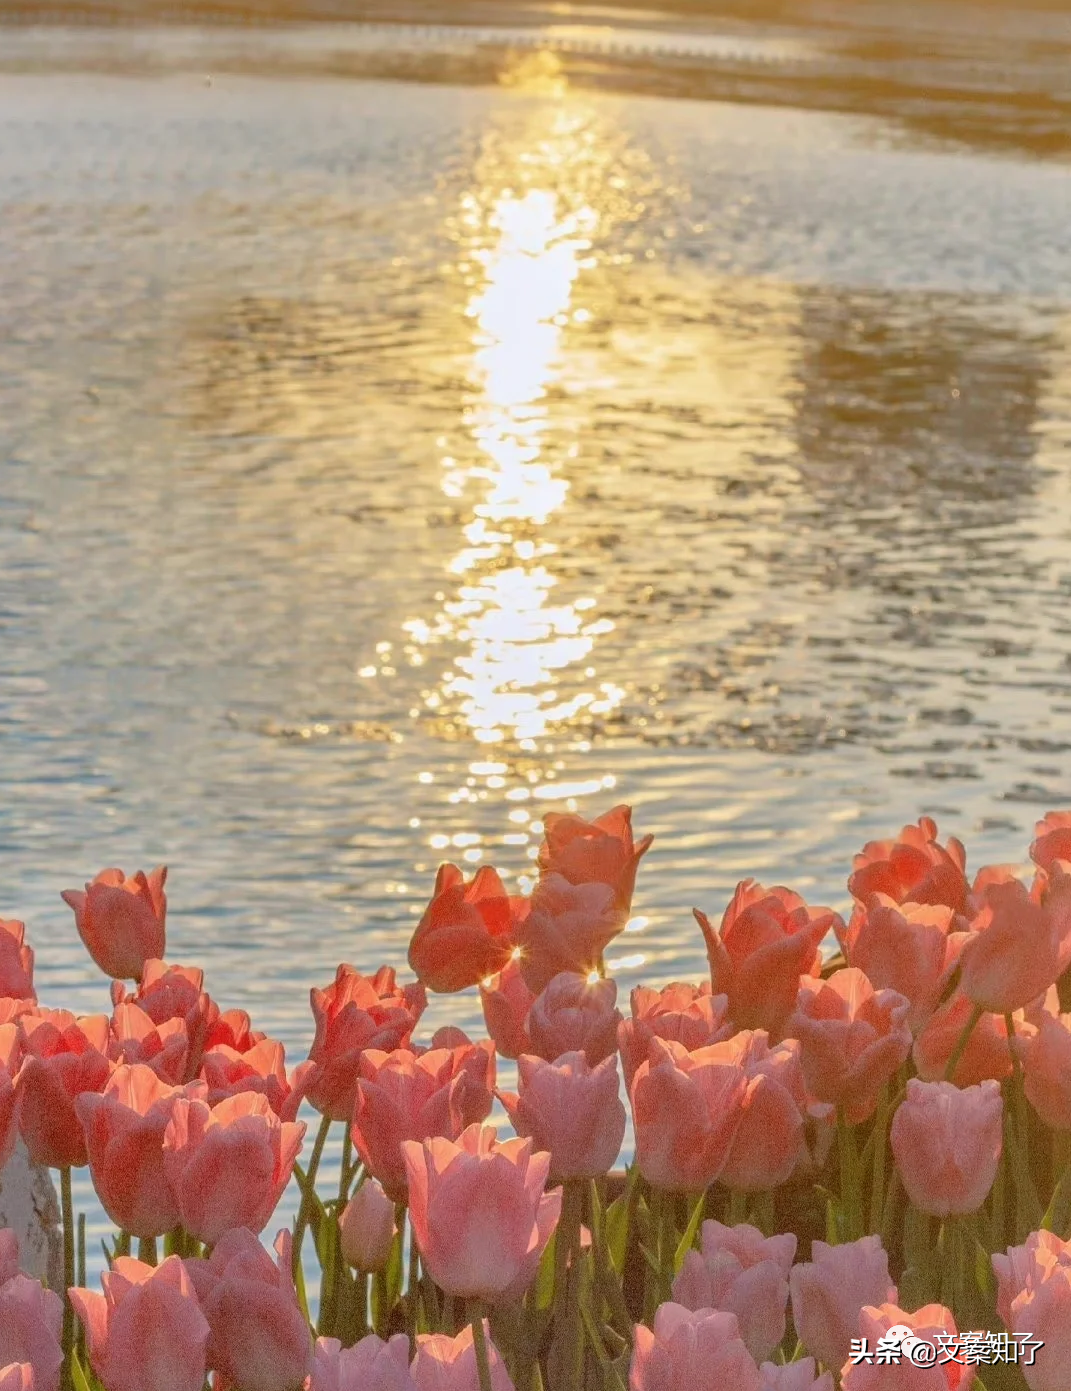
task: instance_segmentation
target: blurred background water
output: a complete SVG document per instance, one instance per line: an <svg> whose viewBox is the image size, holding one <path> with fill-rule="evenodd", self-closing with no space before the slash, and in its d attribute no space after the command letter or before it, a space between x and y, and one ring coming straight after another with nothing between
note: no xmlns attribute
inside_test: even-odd
<svg viewBox="0 0 1071 1391"><path fill-rule="evenodd" d="M253 31L0 29L0 914L28 920L43 1001L91 1011L108 1005L58 895L106 865L170 864L169 958L205 965L209 990L302 1055L312 1035L307 988L328 982L338 961L399 964L440 860L497 865L512 886L525 886L547 808L595 813L625 799L657 841L640 874L633 925L612 954L621 986L701 976L705 962L690 906L720 913L737 879L752 874L843 909L851 853L926 811L967 840L973 862L1022 860L1036 816L1071 802L1071 210L1064 21L1007 11L1000 23L901 43L829 24L808 29L601 12L595 35L543 19L521 30L371 27ZM431 1002L427 1024L479 1022L473 993Z"/></svg>

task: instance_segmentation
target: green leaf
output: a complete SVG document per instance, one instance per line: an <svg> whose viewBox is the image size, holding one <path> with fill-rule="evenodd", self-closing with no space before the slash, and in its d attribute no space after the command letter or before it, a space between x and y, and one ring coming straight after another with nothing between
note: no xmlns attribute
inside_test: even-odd
<svg viewBox="0 0 1071 1391"><path fill-rule="evenodd" d="M623 1271L630 1230L630 1223L639 1173L638 1168L634 1163L628 1171L625 1189L607 1208L605 1215L605 1241L610 1260L614 1268L619 1274Z"/></svg>
<svg viewBox="0 0 1071 1391"><path fill-rule="evenodd" d="M544 1251L535 1279L532 1294L535 1308L541 1310L550 1308L553 1300L555 1277L555 1255L557 1243L557 1232L555 1232Z"/></svg>
<svg viewBox="0 0 1071 1391"><path fill-rule="evenodd" d="M687 1227L677 1247L674 1257L674 1274L679 1273L689 1250L694 1246L696 1235L702 1221L705 1204L705 1193L700 1195L696 1203Z"/></svg>

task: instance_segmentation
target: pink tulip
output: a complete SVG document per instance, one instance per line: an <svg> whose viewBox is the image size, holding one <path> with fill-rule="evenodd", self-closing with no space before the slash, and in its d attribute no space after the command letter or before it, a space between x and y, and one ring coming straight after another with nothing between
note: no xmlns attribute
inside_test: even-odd
<svg viewBox="0 0 1071 1391"><path fill-rule="evenodd" d="M1042 871L1032 892L1017 880L990 886L985 892L984 905L971 924L971 934L960 954L960 991L982 1009L1002 1014L1020 1009L1047 991L1071 963L1071 874L1064 874L1057 863L1050 879Z"/></svg>
<svg viewBox="0 0 1071 1391"><path fill-rule="evenodd" d="M622 1018L616 1007L617 986L615 981L608 979L589 980L584 976L563 972L552 979L533 1004L528 1017L528 1027L532 1053L552 1062L566 1052L584 1052L589 1063L593 1067L616 1052L617 1030Z"/></svg>
<svg viewBox="0 0 1071 1391"><path fill-rule="evenodd" d="M310 1103L329 1119L349 1122L353 1114L360 1056L367 1050L389 1051L406 1046L427 1002L423 985L397 987L394 970L383 966L374 977L364 977L353 966L339 965L335 982L325 990L312 989L311 1000L316 1029L309 1060L317 1065L307 1092Z"/></svg>
<svg viewBox="0 0 1071 1391"><path fill-rule="evenodd" d="M1054 1130L1071 1131L1071 1014L1056 1015L1041 1010L1036 1016L1036 1028L1023 1039L1020 1046L1025 1093L1044 1124Z"/></svg>
<svg viewBox="0 0 1071 1391"><path fill-rule="evenodd" d="M527 1055L518 1060L519 1094L497 1092L517 1133L532 1140L536 1150L550 1153L550 1172L553 1180L592 1179L603 1176L617 1160L625 1132L626 1113L619 1094L620 1087L616 1057L606 1058L593 1069L582 1052L564 1053L555 1064Z"/></svg>
<svg viewBox="0 0 1071 1391"><path fill-rule="evenodd" d="M421 1335L417 1337L417 1349L410 1372L417 1391L481 1391L472 1328L467 1326L456 1338L445 1335ZM484 1326L492 1391L515 1391L514 1385L497 1349L491 1340L486 1320Z"/></svg>
<svg viewBox="0 0 1071 1391"><path fill-rule="evenodd" d="M398 1334L385 1341L371 1333L349 1348L343 1348L338 1339L321 1337L317 1340L308 1391L419 1391L409 1372L409 1338L403 1334Z"/></svg>
<svg viewBox="0 0 1071 1391"><path fill-rule="evenodd" d="M347 1203L339 1223L339 1239L342 1255L347 1264L365 1273L379 1272L385 1269L389 1261L397 1231L394 1205L374 1178L366 1178Z"/></svg>
<svg viewBox="0 0 1071 1391"><path fill-rule="evenodd" d="M189 1051L189 1041L184 1022L179 1019L169 1019L158 1025L135 1003L119 1004L114 1010L110 1028L109 1055L117 1063L148 1065L164 1082L179 1086L186 1080Z"/></svg>
<svg viewBox="0 0 1071 1391"><path fill-rule="evenodd" d="M764 1191L787 1181L806 1158L805 1119L809 1112L798 1041L790 1038L771 1048L765 1031L743 1031L705 1051L741 1066L748 1083L748 1095L741 1120L719 1178L727 1187L744 1191Z"/></svg>
<svg viewBox="0 0 1071 1391"><path fill-rule="evenodd" d="M706 941L713 992L727 994L729 1014L738 1027L762 1028L777 1036L795 1005L801 975L819 975L821 968L820 943L828 933L844 929L838 915L826 908L811 908L791 890L780 887L768 889L750 879L739 884L717 932L705 914L693 909Z"/></svg>
<svg viewBox="0 0 1071 1391"><path fill-rule="evenodd" d="M832 1373L828 1371L818 1376L814 1358L805 1358L787 1364L779 1365L765 1361L760 1367L761 1391L834 1391Z"/></svg>
<svg viewBox="0 0 1071 1391"><path fill-rule="evenodd" d="M1050 1231L1031 1232L1023 1245L1009 1248L1005 1254L996 1253L990 1258L997 1281L997 1310L1006 1327L1011 1330L1014 1326L1014 1302L1021 1294L1034 1290L1041 1285L1058 1269L1071 1270L1071 1242L1063 1241Z"/></svg>
<svg viewBox="0 0 1071 1391"><path fill-rule="evenodd" d="M306 1088L317 1066L306 1062L295 1068L289 1076L286 1071L284 1045L279 1041L265 1037L244 1051L222 1043L212 1045L204 1051L201 1064L201 1077L207 1085L209 1105L214 1106L227 1097L249 1092L263 1095L280 1120L294 1121Z"/></svg>
<svg viewBox="0 0 1071 1391"><path fill-rule="evenodd" d="M871 894L865 905L857 904L847 926L839 935L840 944L850 966L861 968L875 988L896 991L910 1001L909 1025L916 1029L937 1007L945 977L969 935L962 929L967 923L948 906L910 903L899 904L886 894Z"/></svg>
<svg viewBox="0 0 1071 1391"><path fill-rule="evenodd" d="M521 1055L532 1051L527 1029L528 1014L535 999L524 980L519 961L512 958L491 981L480 986L480 994L486 1027L498 1053L504 1058L515 1059Z"/></svg>
<svg viewBox="0 0 1071 1391"><path fill-rule="evenodd" d="M870 1235L853 1242L832 1246L817 1240L812 1243L812 1262L795 1265L789 1273L793 1320L797 1334L807 1350L827 1367L839 1369L848 1358L851 1340L859 1335L859 1319L862 1308L867 1305L883 1305L897 1300L897 1290L890 1278L888 1257L878 1236Z"/></svg>
<svg viewBox="0 0 1071 1391"><path fill-rule="evenodd" d="M14 1151L18 1136L19 1122L19 1105L14 1083L14 1077L21 1059L21 1046L15 1024L0 1024L0 1170L1 1172Z"/></svg>
<svg viewBox="0 0 1071 1391"><path fill-rule="evenodd" d="M43 1288L41 1284L18 1272L18 1239L12 1230L0 1230L0 1367L29 1363L33 1370L35 1391L58 1391L63 1356L61 1348L62 1302L58 1295Z"/></svg>
<svg viewBox="0 0 1071 1391"><path fill-rule="evenodd" d="M853 860L853 872L848 881L849 891L857 902L866 903L872 894L883 894L898 903L943 905L962 913L967 903L968 887L965 873L966 853L961 842L951 836L943 848L937 840L937 825L931 818L922 817L916 825L905 826L896 840L869 842Z"/></svg>
<svg viewBox="0 0 1071 1391"><path fill-rule="evenodd" d="M163 1139L163 1166L178 1205L182 1227L198 1239L213 1246L230 1228L245 1227L258 1235L269 1222L288 1183L305 1134L305 1123L281 1123L265 1097L248 1091L223 1100L212 1109L201 1099L178 1099L173 1106Z"/></svg>
<svg viewBox="0 0 1071 1391"><path fill-rule="evenodd" d="M253 1030L250 1017L246 1011L239 1009L231 1009L214 1015L205 1034L204 1047L205 1052L223 1047L243 1055L269 1040L267 1033Z"/></svg>
<svg viewBox="0 0 1071 1391"><path fill-rule="evenodd" d="M1030 848L1030 857L1039 868L1048 871L1058 862L1071 863L1071 811L1049 813L1035 825L1035 838Z"/></svg>
<svg viewBox="0 0 1071 1391"><path fill-rule="evenodd" d="M556 874L573 884L600 883L612 888L616 910L628 917L639 862L650 846L654 836L648 835L635 845L631 823L632 807L621 805L590 822L574 814L549 813L544 816L544 840L539 852L538 863L542 876Z"/></svg>
<svg viewBox="0 0 1071 1391"><path fill-rule="evenodd" d="M529 912L517 928L517 939L521 949L520 966L526 984L537 994L560 972L571 972L585 977L600 970L605 949L624 928L627 917L615 907L613 889L608 885L597 883L572 884L559 874L551 873L541 879L531 898Z"/></svg>
<svg viewBox="0 0 1071 1391"><path fill-rule="evenodd" d="M761 1391L759 1372L739 1335L735 1314L705 1309L690 1311L675 1303L664 1303L655 1313L653 1331L637 1324L630 1370L629 1391L726 1391Z"/></svg>
<svg viewBox="0 0 1071 1391"><path fill-rule="evenodd" d="M37 1384L33 1367L28 1363L12 1363L0 1368L0 1391L36 1391Z"/></svg>
<svg viewBox="0 0 1071 1391"><path fill-rule="evenodd" d="M843 1391L966 1391L974 1382L977 1367L955 1360L942 1360L939 1353L936 1364L926 1367L917 1367L905 1356L897 1363L845 1363L841 1373ZM872 1353L881 1338L892 1328L898 1325L909 1327L919 1339L940 1347L957 1337L957 1327L951 1311L939 1305L930 1304L910 1314L891 1302L878 1307L866 1307L861 1311L857 1336L865 1338Z"/></svg>
<svg viewBox="0 0 1071 1391"><path fill-rule="evenodd" d="M943 1218L976 1211L986 1199L995 1178L1002 1149L1003 1104L998 1083L989 1080L963 1090L947 1082L925 1083L912 1078L907 1084L906 1098L897 1109L890 1130L890 1141L898 1172L910 1201L919 1211Z"/></svg>
<svg viewBox="0 0 1071 1391"><path fill-rule="evenodd" d="M108 1391L201 1391L205 1375L205 1355L209 1329L192 1284L180 1258L172 1255L157 1268L128 1257L118 1257L101 1277L104 1295L80 1287L69 1290L72 1304L85 1329L90 1363Z"/></svg>
<svg viewBox="0 0 1071 1391"><path fill-rule="evenodd" d="M275 1244L278 1260L275 1264L248 1228L239 1227L223 1234L207 1260L187 1260L186 1265L210 1328L207 1358L208 1366L237 1391L298 1391L312 1367L312 1340L307 1323L298 1305L291 1270L292 1248L289 1231L280 1231Z"/></svg>
<svg viewBox="0 0 1071 1391"><path fill-rule="evenodd" d="M128 880L120 869L105 869L81 891L65 891L61 897L74 910L77 929L92 959L105 974L117 979L140 978L147 960L163 958L165 950L166 895L163 891L168 869L160 865L147 876L141 870Z"/></svg>
<svg viewBox="0 0 1071 1391"><path fill-rule="evenodd" d="M1067 1368L1071 1365L1071 1242L1062 1241L1049 1231L1030 1233L1024 1245L992 1256L992 1264L998 1283L997 1308L1010 1333L1028 1336L1042 1345L1034 1350L1033 1365L1022 1364L1022 1372L1030 1391L1067 1391Z"/></svg>
<svg viewBox="0 0 1071 1391"><path fill-rule="evenodd" d="M510 899L497 872L489 866L481 867L467 885L462 871L454 864L443 864L437 873L433 896L413 935L409 950L409 966L426 987L438 992L457 992L501 971L511 957L515 943Z"/></svg>
<svg viewBox="0 0 1071 1391"><path fill-rule="evenodd" d="M188 1096L204 1096L204 1085L195 1083L184 1089L167 1086L149 1067L138 1064L118 1066L101 1094L84 1094L74 1103L84 1132L92 1178L102 1205L112 1221L132 1235L147 1238L165 1234L179 1223L181 1210L165 1169L164 1137L176 1106Z"/></svg>
<svg viewBox="0 0 1071 1391"><path fill-rule="evenodd" d="M354 1144L367 1169L381 1182L391 1198L399 1201L405 1199L407 1176L402 1150L403 1141L419 1142L432 1137L458 1138L466 1127L486 1118L493 1101L485 1082L493 1084L494 1053L489 1042L450 1049L434 1049L422 1054L399 1048L388 1054L371 1049L362 1055L351 1133Z"/></svg>
<svg viewBox="0 0 1071 1391"><path fill-rule="evenodd" d="M543 1252L558 1223L562 1192L543 1193L551 1162L548 1153L532 1154L532 1141L517 1139L499 1145L495 1129L474 1124L464 1131L457 1144L445 1139L430 1139L421 1145L407 1140L402 1147L408 1178L411 1223L416 1241L431 1278L448 1294L496 1301L519 1299L533 1279Z"/></svg>
<svg viewBox="0 0 1071 1391"><path fill-rule="evenodd" d="M840 1107L848 1124L858 1124L873 1116L881 1090L909 1055L913 1043L906 1021L910 1005L905 997L891 990L876 991L861 970L851 967L833 973L826 979L803 977L796 1008L786 1028L801 1043L803 1072L809 1093L819 1100Z"/></svg>
<svg viewBox="0 0 1071 1391"><path fill-rule="evenodd" d="M25 926L21 921L0 919L0 997L36 1001L36 996L33 983L34 953L25 942Z"/></svg>
<svg viewBox="0 0 1071 1391"><path fill-rule="evenodd" d="M913 1049L915 1069L924 1081L942 1081L948 1063L971 1016L973 1004L961 992L955 992L946 1003L933 1013L916 1037ZM959 1087L971 1086L987 1079L999 1081L1011 1074L1013 1065L1005 1021L1001 1015L983 1014L972 1029L951 1080ZM1026 1026L1020 1010L1013 1020L1017 1033Z"/></svg>
<svg viewBox="0 0 1071 1391"><path fill-rule="evenodd" d="M680 1043L690 1052L731 1036L734 1027L727 1020L728 998L724 995L713 995L709 982L698 986L676 982L657 990L639 986L632 990L630 1000L632 1017L623 1021L618 1029L618 1044L621 1054L626 1086L630 1090L636 1070L647 1058L650 1039L656 1037Z"/></svg>
<svg viewBox="0 0 1071 1391"><path fill-rule="evenodd" d="M745 1114L752 1088L738 1057L725 1055L723 1043L689 1053L682 1045L656 1038L651 1040L649 1058L636 1072L631 1095L636 1141L636 1160L645 1179L654 1186L673 1191L698 1192L710 1186L722 1172Z"/></svg>
<svg viewBox="0 0 1071 1391"><path fill-rule="evenodd" d="M186 1080L193 1080L198 1074L203 1050L222 1018L219 1008L203 988L203 971L199 968L167 963L159 959L146 960L139 984L133 992L128 991L119 980L113 980L111 990L112 1002L115 1007L130 1003L137 1004L158 1027L172 1020L179 1020L184 1025L188 1040Z"/></svg>
<svg viewBox="0 0 1071 1391"><path fill-rule="evenodd" d="M736 1314L740 1335L755 1362L769 1356L784 1337L786 1322L785 1312L789 1294L788 1275L796 1250L797 1238L790 1234L765 1238L757 1228L743 1223L732 1227L710 1220L702 1224L701 1251L690 1250L672 1286L673 1300L689 1310L713 1309Z"/></svg>
<svg viewBox="0 0 1071 1391"><path fill-rule="evenodd" d="M32 1162L56 1168L86 1165L88 1159L83 1131L75 1109L75 1099L83 1093L99 1093L107 1082L113 1066L107 1057L109 1022L106 1016L75 1017L66 1011L39 1009L18 1018L18 1030L24 1057L15 1083L20 1109L20 1130Z"/></svg>

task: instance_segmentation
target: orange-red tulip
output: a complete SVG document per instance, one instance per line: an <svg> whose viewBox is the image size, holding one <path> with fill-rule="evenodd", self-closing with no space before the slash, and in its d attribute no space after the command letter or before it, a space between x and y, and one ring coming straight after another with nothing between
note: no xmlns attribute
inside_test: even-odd
<svg viewBox="0 0 1071 1391"><path fill-rule="evenodd" d="M513 1059L532 1051L527 1029L528 1014L536 997L525 982L519 960L511 959L497 976L480 986L481 1001L486 1027L498 1053L504 1058Z"/></svg>
<svg viewBox="0 0 1071 1391"><path fill-rule="evenodd" d="M698 986L676 982L657 990L640 986L632 990L630 1000L632 1017L623 1021L618 1028L618 1044L621 1054L626 1086L630 1090L636 1070L647 1059L650 1039L656 1037L680 1043L689 1051L721 1041L731 1035L734 1026L727 1020L728 998L724 995L714 995L708 982Z"/></svg>
<svg viewBox="0 0 1071 1391"><path fill-rule="evenodd" d="M826 1366L839 1369L848 1358L851 1340L857 1337L860 1312L865 1305L880 1305L897 1300L897 1290L890 1277L888 1257L878 1236L870 1235L853 1242L833 1245L816 1240L812 1243L811 1262L794 1265L789 1274L793 1321L798 1336L808 1351Z"/></svg>
<svg viewBox="0 0 1071 1391"><path fill-rule="evenodd" d="M561 1192L544 1193L551 1159L547 1153L532 1154L532 1141L518 1139L499 1144L494 1128L474 1125L465 1130L456 1144L446 1139L430 1139L421 1144L408 1141L401 1146L407 1171L411 1220L415 1239L428 1271L437 1286L453 1296L497 1301L519 1299L534 1278L542 1254L556 1227L561 1209Z"/></svg>
<svg viewBox="0 0 1071 1391"><path fill-rule="evenodd" d="M394 1203L388 1198L379 1182L373 1178L366 1178L348 1202L339 1221L339 1242L343 1258L349 1266L366 1273L383 1271L387 1266L397 1232Z"/></svg>
<svg viewBox="0 0 1071 1391"><path fill-rule="evenodd" d="M385 1341L370 1333L351 1347L344 1348L338 1339L321 1337L317 1340L308 1391L419 1391L409 1372L409 1338L403 1334L398 1334Z"/></svg>
<svg viewBox="0 0 1071 1391"><path fill-rule="evenodd" d="M532 895L528 915L517 927L517 939L521 950L520 965L525 981L531 990L538 993L559 973L570 972L586 976L600 970L605 949L623 929L627 919L614 905L612 888L600 883L572 884L560 875L551 873L542 879Z"/></svg>
<svg viewBox="0 0 1071 1391"><path fill-rule="evenodd" d="M601 883L612 888L615 908L627 918L631 903L638 865L653 841L653 835L644 836L636 845L631 824L632 807L620 805L590 822L575 814L549 813L543 818L545 839L539 850L538 864L542 875L556 874L574 884Z"/></svg>
<svg viewBox="0 0 1071 1391"><path fill-rule="evenodd" d="M25 926L21 921L0 919L0 998L24 999L34 1001L36 997L33 983L34 953L25 941Z"/></svg>
<svg viewBox="0 0 1071 1391"><path fill-rule="evenodd" d="M423 984L436 992L456 992L501 971L510 958L514 947L513 918L510 899L497 872L489 866L481 867L467 884L459 867L448 863L439 867L431 900L411 939L408 964Z"/></svg>
<svg viewBox="0 0 1071 1391"><path fill-rule="evenodd" d="M119 980L113 980L111 990L113 1006L117 1007L129 1003L137 1004L158 1027L176 1018L184 1024L188 1039L186 1080L193 1080L199 1071L202 1052L210 1036L221 1020L220 1009L203 988L203 972L200 968L171 964L159 959L146 960L139 984L133 992L128 991Z"/></svg>
<svg viewBox="0 0 1071 1391"><path fill-rule="evenodd" d="M853 871L848 882L849 891L858 902L866 903L873 893L884 894L898 903L944 904L958 913L966 908L969 888L965 873L966 853L961 842L951 836L944 847L937 841L938 829L932 818L922 817L917 824L904 826L896 840L871 841L853 859Z"/></svg>
<svg viewBox="0 0 1071 1391"><path fill-rule="evenodd" d="M938 1354L935 1363L925 1368L916 1366L905 1356L895 1363L845 1363L842 1369L841 1391L966 1391L974 1382L977 1366L954 1359L944 1359ZM865 1339L872 1352L892 1327L903 1326L910 1328L919 1340L931 1343L936 1347L956 1345L957 1329L952 1312L943 1306L933 1304L921 1307L914 1313L906 1312L892 1302L878 1307L867 1306L861 1311L857 1336Z"/></svg>
<svg viewBox="0 0 1071 1391"><path fill-rule="evenodd" d="M147 1065L163 1080L172 1085L180 1085L186 1080L189 1051L189 1040L184 1021L180 1019L169 1019L157 1025L139 1005L128 1001L115 1007L110 1027L109 1050L111 1058L118 1063Z"/></svg>
<svg viewBox="0 0 1071 1391"><path fill-rule="evenodd" d="M995 1178L1002 1149L1003 1105L999 1085L990 1080L962 1089L949 1082L924 1083L914 1078L908 1082L905 1100L899 1105L890 1128L890 1141L898 1172L910 1201L919 1211L943 1218L976 1211L985 1201Z"/></svg>
<svg viewBox="0 0 1071 1391"><path fill-rule="evenodd" d="M800 896L783 887L766 888L751 879L740 882L716 932L706 914L693 910L705 938L714 993L728 995L730 1017L738 1027L763 1028L777 1037L795 1005L801 975L821 974L820 943L828 933L844 929L838 915L826 908L810 908Z"/></svg>
<svg viewBox="0 0 1071 1391"><path fill-rule="evenodd" d="M15 1089L14 1079L21 1056L21 1046L15 1024L0 1024L0 1171L2 1171L14 1150L18 1135L18 1100Z"/></svg>
<svg viewBox="0 0 1071 1391"><path fill-rule="evenodd" d="M989 886L984 895L984 905L971 924L972 931L959 956L961 991L982 1009L1001 1014L1019 1009L1045 993L1071 963L1071 874L1064 874L1056 864L1050 880L1041 871L1033 892L1017 880Z"/></svg>
<svg viewBox="0 0 1071 1391"><path fill-rule="evenodd" d="M518 1063L519 1093L497 1092L518 1135L531 1139L536 1149L551 1154L551 1181L598 1178L607 1173L617 1159L625 1133L626 1113L621 1099L616 1057L608 1057L592 1069L581 1051L562 1054L554 1064L533 1056L523 1055Z"/></svg>
<svg viewBox="0 0 1071 1391"><path fill-rule="evenodd" d="M675 1303L665 1303L656 1311L652 1330L637 1324L630 1372L629 1391L721 1391L761 1391L759 1371L739 1335L738 1323L735 1314L707 1309L690 1311Z"/></svg>
<svg viewBox="0 0 1071 1391"><path fill-rule="evenodd" d="M848 965L861 968L876 989L892 989L907 998L911 1005L908 1020L913 1029L921 1025L937 1006L946 976L968 937L965 920L946 905L899 903L885 894L872 894L865 905L857 904L846 928L838 936Z"/></svg>
<svg viewBox="0 0 1071 1391"><path fill-rule="evenodd" d="M57 1168L86 1165L88 1158L83 1131L75 1109L75 1099L83 1093L100 1093L114 1068L107 1055L110 1022L105 1015L76 1018L64 1010L37 1010L19 1017L18 1028L24 1056L15 1084L20 1106L20 1130L32 1162Z"/></svg>
<svg viewBox="0 0 1071 1391"><path fill-rule="evenodd" d="M709 1219L702 1224L701 1249L688 1251L672 1288L674 1302L692 1310L713 1309L736 1314L741 1338L756 1363L771 1355L784 1336L789 1293L788 1276L796 1250L797 1238L792 1233L764 1238L760 1230L745 1223L730 1227Z"/></svg>
<svg viewBox="0 0 1071 1391"><path fill-rule="evenodd" d="M416 1391L479 1391L479 1378L472 1329L470 1325L454 1338L444 1335L417 1335L416 1354L410 1372ZM487 1348L492 1391L515 1391L514 1385L498 1351L490 1337L489 1325L484 1320L484 1335Z"/></svg>
<svg viewBox="0 0 1071 1391"><path fill-rule="evenodd" d="M1057 862L1071 863L1071 811L1049 813L1035 825L1035 838L1030 848L1031 859L1043 870L1051 870Z"/></svg>
<svg viewBox="0 0 1071 1391"><path fill-rule="evenodd" d="M141 871L127 879L120 869L105 869L81 890L64 891L62 897L74 911L77 929L92 959L106 975L119 979L140 979L147 960L163 958L165 949L166 895L163 891L168 869L160 865L148 875Z"/></svg>
<svg viewBox="0 0 1071 1391"><path fill-rule="evenodd" d="M11 1364L29 1364L33 1370L35 1391L58 1391L63 1357L61 1348L62 1302L57 1294L43 1288L41 1284L19 1272L17 1238L13 1231L0 1229L0 1366L5 1367Z"/></svg>
<svg viewBox="0 0 1071 1391"><path fill-rule="evenodd" d="M533 1004L528 1017L528 1030L532 1053L552 1062L566 1052L584 1052L590 1065L594 1066L615 1052L621 1015L616 1007L617 985L612 979L590 980L574 973L562 972L551 980Z"/></svg>
<svg viewBox="0 0 1071 1391"><path fill-rule="evenodd" d="M108 1391L200 1391L205 1378L205 1355L209 1329L191 1281L179 1257L173 1255L156 1268L128 1257L118 1257L101 1277L104 1295L80 1287L69 1290L71 1301L84 1326L91 1365Z"/></svg>
<svg viewBox="0 0 1071 1391"><path fill-rule="evenodd" d="M353 1114L360 1057L367 1050L389 1051L406 1046L427 1002L423 985L397 986L394 969L384 966L372 977L365 977L352 966L341 964L332 985L323 990L312 989L311 1002L316 1029L309 1059L316 1067L309 1080L307 1095L313 1107L332 1120L349 1121Z"/></svg>

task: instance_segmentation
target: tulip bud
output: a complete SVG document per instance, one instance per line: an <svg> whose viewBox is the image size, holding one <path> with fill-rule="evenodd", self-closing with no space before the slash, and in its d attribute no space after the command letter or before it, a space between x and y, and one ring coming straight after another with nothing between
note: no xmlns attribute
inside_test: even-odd
<svg viewBox="0 0 1071 1391"><path fill-rule="evenodd" d="M377 1180L368 1177L347 1204L339 1222L339 1233L342 1255L348 1265L366 1273L381 1272L387 1266L396 1232L394 1206Z"/></svg>

